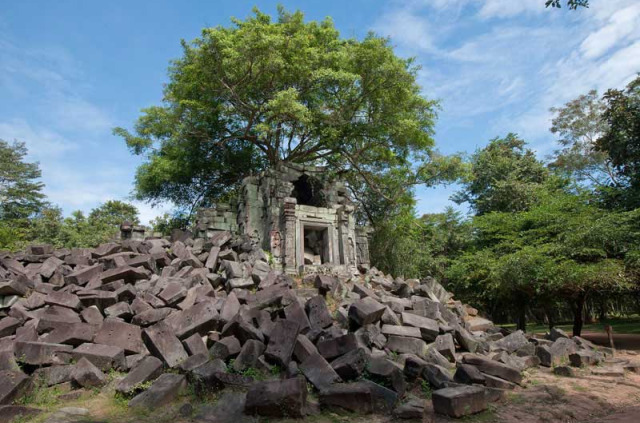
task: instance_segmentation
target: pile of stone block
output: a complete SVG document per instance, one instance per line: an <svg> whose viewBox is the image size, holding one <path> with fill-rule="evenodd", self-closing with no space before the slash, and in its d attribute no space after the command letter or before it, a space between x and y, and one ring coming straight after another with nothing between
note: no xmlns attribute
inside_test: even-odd
<svg viewBox="0 0 640 423"><path fill-rule="evenodd" d="M113 369L127 373L117 383L116 392L130 396L130 407L156 407L170 402L189 385L202 394L230 387L246 391L245 413L266 416L302 417L311 410L308 389L315 389L320 407L363 413L393 413L400 418L413 418L422 414L424 402L408 393L416 383L431 385L434 411L456 417L485 410L488 402L497 401L522 382L522 371L530 366L591 365L602 361L604 354L587 341L554 330L549 339L530 339L521 332L508 333L460 302L433 279L411 280L390 277L373 268L364 268L354 275L311 274L295 279L269 267L267 255L249 239L218 230L207 239L179 236L172 242L166 239L126 240L89 249L55 249L45 245L32 245L23 252L0 254L0 381L0 405L11 405L36 383L48 385L69 384L78 389L102 387L108 380L106 373Z"/></svg>

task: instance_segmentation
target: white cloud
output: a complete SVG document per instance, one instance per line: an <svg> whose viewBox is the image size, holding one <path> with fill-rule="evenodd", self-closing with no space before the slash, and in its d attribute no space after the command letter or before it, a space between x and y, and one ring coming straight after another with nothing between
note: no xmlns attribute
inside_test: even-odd
<svg viewBox="0 0 640 423"><path fill-rule="evenodd" d="M430 51L434 49L433 41L429 24L426 20L414 14L412 10L402 8L390 12L386 14L380 19L376 25L376 30L383 35L392 37L392 42L405 47L409 47L413 49Z"/></svg>
<svg viewBox="0 0 640 423"><path fill-rule="evenodd" d="M591 34L582 42L580 47L583 54L586 58L597 58L619 43L631 38L637 38L640 33L640 3L626 7L617 11L608 19L607 24Z"/></svg>
<svg viewBox="0 0 640 423"><path fill-rule="evenodd" d="M25 142L29 151L29 155L37 160L48 159L59 156L63 153L76 149L79 146L69 141L57 132L44 128L38 127L34 128L22 119L14 119L4 122L0 122L0 138L8 142L19 141Z"/></svg>
<svg viewBox="0 0 640 423"><path fill-rule="evenodd" d="M478 15L482 18L506 18L513 17L520 14L527 13L543 13L545 10L544 4L542 4L541 0L486 0L479 10Z"/></svg>

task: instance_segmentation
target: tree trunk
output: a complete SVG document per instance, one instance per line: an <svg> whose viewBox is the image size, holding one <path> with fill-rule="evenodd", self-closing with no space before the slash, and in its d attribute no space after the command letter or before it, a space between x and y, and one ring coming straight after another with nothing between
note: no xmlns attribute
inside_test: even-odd
<svg viewBox="0 0 640 423"><path fill-rule="evenodd" d="M576 305L574 317L573 332L573 336L580 336L583 324L583 317L585 301L586 297L584 293L580 293L576 301Z"/></svg>
<svg viewBox="0 0 640 423"><path fill-rule="evenodd" d="M517 329L526 332L526 307L523 302L522 304L521 302L518 312L517 325Z"/></svg>
<svg viewBox="0 0 640 423"><path fill-rule="evenodd" d="M607 302L604 298L600 300L599 315L599 322L603 322L607 320Z"/></svg>

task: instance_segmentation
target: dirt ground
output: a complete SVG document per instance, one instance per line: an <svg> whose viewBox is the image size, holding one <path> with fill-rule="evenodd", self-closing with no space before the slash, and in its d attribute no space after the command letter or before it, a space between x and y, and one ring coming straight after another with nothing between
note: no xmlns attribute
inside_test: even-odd
<svg viewBox="0 0 640 423"><path fill-rule="evenodd" d="M593 376L590 369L577 370L578 377L570 378L554 375L551 369L541 368L525 371L525 380L522 387L508 393L504 401L493 404L484 412L458 420L433 415L428 408L421 423L469 422L532 423L570 422L591 423L640 423L640 374L626 372L624 377ZM236 401L238 396L232 393L225 393L202 400L188 394L181 398L172 405L144 412L131 410L127 405L127 399L115 398L112 387L118 380L114 379L110 386L99 391L86 391L77 399L70 401L53 401L54 394L44 393L41 400L27 405L40 408L46 411L33 419L21 418L20 422L66 423L75 422L94 423L98 422L113 423L254 423L260 422L279 423L294 423L302 420L253 418L242 413L243 401ZM360 416L323 411L303 419L307 423L385 423L401 421L389 416ZM66 407L80 407L88 413L82 416L69 416L59 414ZM634 362L640 361L640 355L619 352L616 358L629 359ZM427 399L428 394L416 386L411 394L425 399L425 403L430 406L431 402Z"/></svg>
<svg viewBox="0 0 640 423"><path fill-rule="evenodd" d="M640 351L640 335L636 334L619 334L613 333L614 347L617 349L623 350ZM582 337L598 345L609 347L609 341L607 336L605 333L591 332L583 332Z"/></svg>

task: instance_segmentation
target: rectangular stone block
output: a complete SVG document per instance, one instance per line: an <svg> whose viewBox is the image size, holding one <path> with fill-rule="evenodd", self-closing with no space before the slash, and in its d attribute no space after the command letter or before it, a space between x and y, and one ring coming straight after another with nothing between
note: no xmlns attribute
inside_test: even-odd
<svg viewBox="0 0 640 423"><path fill-rule="evenodd" d="M299 323L287 320L277 320L271 332L269 342L264 355L267 360L284 368L288 366L294 349L299 331Z"/></svg>
<svg viewBox="0 0 640 423"><path fill-rule="evenodd" d="M458 418L484 411L487 407L487 403L484 389L476 386L464 386L460 387L444 388L433 392L432 397L433 406L436 413L446 415L451 417Z"/></svg>
<svg viewBox="0 0 640 423"><path fill-rule="evenodd" d="M174 333L170 326L163 322L154 325L148 328L143 331L143 340L150 353L163 361L168 366L172 368L178 365L189 357L188 356L181 343Z"/></svg>

